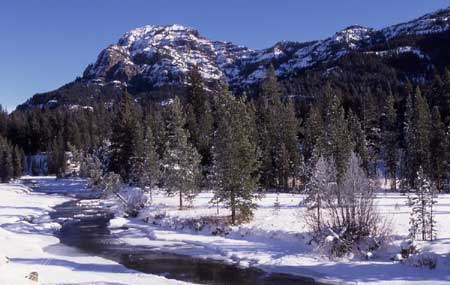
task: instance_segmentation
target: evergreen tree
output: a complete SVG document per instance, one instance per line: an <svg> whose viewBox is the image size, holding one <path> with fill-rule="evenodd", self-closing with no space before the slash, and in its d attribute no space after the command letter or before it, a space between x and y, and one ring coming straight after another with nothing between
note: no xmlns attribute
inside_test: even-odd
<svg viewBox="0 0 450 285"><path fill-rule="evenodd" d="M439 108L441 112L441 115L447 127L450 123L450 71L446 68L441 78L436 78L435 85L433 85L433 91L437 93L433 94L435 98L439 98L437 100L439 104Z"/></svg>
<svg viewBox="0 0 450 285"><path fill-rule="evenodd" d="M260 95L257 99L256 104L256 121L258 132L258 144L260 151L261 183L265 188L276 187L280 187L278 179L281 176L278 172L279 169L275 166L276 155L282 154L282 150L279 148L283 147L283 143L281 140L280 130L282 126L282 122L280 115L282 112L281 92L277 80L273 66L270 66L267 71L266 77L262 83Z"/></svg>
<svg viewBox="0 0 450 285"><path fill-rule="evenodd" d="M350 134L352 137L352 141L354 145L354 150L361 160L363 169L368 172L369 162L367 144L364 131L358 118L350 109L348 117L348 121Z"/></svg>
<svg viewBox="0 0 450 285"><path fill-rule="evenodd" d="M410 237L413 239L419 237L423 240L433 240L436 235L436 224L432 206L437 203L435 199L434 187L431 182L426 176L421 166L416 177L415 187L413 189L413 193L409 197L409 204L411 208L410 223Z"/></svg>
<svg viewBox="0 0 450 285"><path fill-rule="evenodd" d="M444 123L442 122L440 112L438 107L434 107L432 111L431 141L430 142L430 152L432 159L430 160L431 166L431 177L438 191L442 191L444 184L448 171L448 159L449 155L448 148L448 138Z"/></svg>
<svg viewBox="0 0 450 285"><path fill-rule="evenodd" d="M22 165L24 160L23 155L19 147L15 146L12 150L13 150L12 156L13 170L13 177L15 178L19 178L22 176L23 172L23 167Z"/></svg>
<svg viewBox="0 0 450 285"><path fill-rule="evenodd" d="M140 139L141 131L140 124L138 116L139 112L131 96L126 92L121 98L116 115L113 122L111 140L111 158L109 168L109 170L114 172L120 175L124 182L130 182L133 158L137 155L138 149L141 145L142 139Z"/></svg>
<svg viewBox="0 0 450 285"><path fill-rule="evenodd" d="M206 88L204 87L203 80L197 67L196 66L188 72L187 80L188 82L187 94L186 117L186 125L191 135L190 138L190 142L195 146L202 158L202 164L205 173L211 162L211 156L210 152L213 127L213 119L211 107L208 94L206 92Z"/></svg>
<svg viewBox="0 0 450 285"><path fill-rule="evenodd" d="M60 132L54 139L49 148L48 159L48 169L49 173L54 174L58 177L63 177L65 173L66 169L67 160L65 150L65 146L63 136Z"/></svg>
<svg viewBox="0 0 450 285"><path fill-rule="evenodd" d="M363 129L366 136L368 155L368 161L373 162L369 166L369 176L374 176L376 172L376 162L380 156L380 148L382 140L381 136L380 121L380 114L378 105L374 96L368 90L367 94L363 94L362 126Z"/></svg>
<svg viewBox="0 0 450 285"><path fill-rule="evenodd" d="M406 179L410 186L414 187L415 179L417 173L420 167L422 167L426 173L430 173L430 141L431 117L428 104L422 95L420 89L416 88L415 92L413 97L408 96L406 104L404 134L405 132L406 163L407 175Z"/></svg>
<svg viewBox="0 0 450 285"><path fill-rule="evenodd" d="M285 189L289 189L289 180L292 179L292 187L295 187L295 182L301 172L302 165L298 135L299 129L299 122L295 115L295 110L293 102L288 102L282 106L282 113L278 115L281 117L281 127L278 131L280 136L276 141L273 157L274 157L274 166L276 170L278 184Z"/></svg>
<svg viewBox="0 0 450 285"><path fill-rule="evenodd" d="M348 126L348 122L345 117L345 112L337 96L332 96L325 115L325 127L326 133L325 151L324 153L326 158L334 158L336 169L338 182L341 180L347 168L348 159L353 148L353 146Z"/></svg>
<svg viewBox="0 0 450 285"><path fill-rule="evenodd" d="M6 109L0 104L0 136L6 137L7 136L8 128L8 113Z"/></svg>
<svg viewBox="0 0 450 285"><path fill-rule="evenodd" d="M395 103L394 97L390 93L386 100L384 108L384 114L382 127L383 139L383 150L384 160L386 167L387 176L391 182L391 191L396 191L397 181L397 172L398 150L398 144L399 136L397 128L397 115L396 110L394 105Z"/></svg>
<svg viewBox="0 0 450 285"><path fill-rule="evenodd" d="M199 172L200 156L196 150L189 141L189 132L184 128L185 122L185 116L179 99L177 97L168 107L169 116L166 124L167 128L167 144L165 149L165 153L162 159L163 171L163 181L169 195L179 194L179 208L183 209L185 199L189 202L193 199L198 192L198 178Z"/></svg>
<svg viewBox="0 0 450 285"><path fill-rule="evenodd" d="M13 177L14 173L14 167L12 157L12 148L6 139L1 136L0 137L0 179L2 183L6 183L10 181Z"/></svg>
<svg viewBox="0 0 450 285"><path fill-rule="evenodd" d="M142 154L133 166L135 175L135 181L136 185L146 190L151 193L152 188L157 185L159 180L161 176L160 165L160 160L158 155L156 151L156 147L154 138L153 133L150 127L147 127L143 143Z"/></svg>
<svg viewBox="0 0 450 285"><path fill-rule="evenodd" d="M299 127L299 122L296 117L294 105L292 102L282 102L281 97L281 91L273 68L271 65L268 69L266 78L261 85L261 92L260 96L257 100L256 107L257 112L256 117L256 121L258 132L258 144L261 151L260 162L261 160L261 182L267 188L274 186L280 188L289 188L289 179L295 180L301 164L299 153L299 143L298 139Z"/></svg>
<svg viewBox="0 0 450 285"><path fill-rule="evenodd" d="M231 211L231 223L234 224L239 221L245 221L250 219L253 214L253 209L257 207L254 201L258 178L257 174L258 164L256 157L256 147L251 138L251 129L252 123L244 102L236 98L226 91L218 97L216 118L217 129L215 133L213 150L214 166L213 178L215 182L215 194L213 200L217 203L224 203Z"/></svg>
<svg viewBox="0 0 450 285"><path fill-rule="evenodd" d="M316 151L318 155L316 156L317 160L323 153L323 150L325 146L324 137L325 139L325 134L324 125L321 113L319 107L315 105L311 109L308 117L305 124L304 131L305 142L304 146L305 160L309 161L313 156L313 152ZM312 163L315 164L316 160Z"/></svg>

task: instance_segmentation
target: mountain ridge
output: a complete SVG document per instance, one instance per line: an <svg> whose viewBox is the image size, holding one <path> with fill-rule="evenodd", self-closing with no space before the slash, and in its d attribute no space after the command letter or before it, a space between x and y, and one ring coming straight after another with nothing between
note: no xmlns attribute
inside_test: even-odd
<svg viewBox="0 0 450 285"><path fill-rule="evenodd" d="M180 25L148 25L134 29L126 33L115 43L102 50L94 63L87 66L80 80L87 85L113 85L139 92L152 90L169 86L185 86L187 72L196 66L205 82L212 84L219 82L226 83L233 89L255 85L265 78L268 66L273 65L278 78L288 78L319 65L329 65L343 57L354 52L369 54L380 57L392 57L407 53L417 57L428 64L432 64L433 58L418 45L404 43L405 39L423 37L446 32L450 30L450 8L446 8L422 16L410 21L389 26L378 30L358 25L349 26L324 39L308 42L280 41L265 49L255 50L225 41L210 40L202 36L198 30Z"/></svg>

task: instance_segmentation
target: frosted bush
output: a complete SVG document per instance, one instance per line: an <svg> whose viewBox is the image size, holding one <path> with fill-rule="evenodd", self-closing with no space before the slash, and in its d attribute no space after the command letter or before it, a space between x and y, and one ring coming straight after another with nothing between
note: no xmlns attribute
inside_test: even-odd
<svg viewBox="0 0 450 285"><path fill-rule="evenodd" d="M125 211L128 215L133 216L137 216L140 210L142 210L146 205L149 200L148 198L142 190L138 189L130 189L132 190L126 192L121 195L123 199L125 202Z"/></svg>
<svg viewBox="0 0 450 285"><path fill-rule="evenodd" d="M437 255L434 253L428 252L424 252L426 253L420 253L410 256L406 261L406 263L412 266L417 267L427 267L430 269L435 269L437 265Z"/></svg>

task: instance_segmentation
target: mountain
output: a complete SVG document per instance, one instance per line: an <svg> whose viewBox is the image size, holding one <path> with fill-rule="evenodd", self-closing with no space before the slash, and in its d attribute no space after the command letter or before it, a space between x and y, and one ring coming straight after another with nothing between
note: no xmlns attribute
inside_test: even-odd
<svg viewBox="0 0 450 285"><path fill-rule="evenodd" d="M420 62L420 67L415 70L400 70L413 79L426 77L423 70L429 71L450 64L449 45L450 7L423 16L414 20L377 30L356 25L348 27L325 39L311 42L280 42L267 49L255 50L228 42L210 40L202 37L197 30L179 25L157 26L146 26L132 30L121 37L116 44L111 45L102 51L95 62L86 68L81 78L53 92L36 95L21 107L64 103L80 101L73 89L75 85L81 96L88 94L90 99L104 96L106 86L110 88L122 88L126 86L130 92L137 94L167 88L181 88L186 84L186 73L196 65L206 83L213 88L217 82L227 82L235 92L247 90L264 79L268 66L273 64L277 76L282 80L296 77L300 73L304 73L313 69L322 68L324 72L332 69L341 58L356 53L380 58L386 64L396 69L405 69L405 65L391 59L406 55Z"/></svg>

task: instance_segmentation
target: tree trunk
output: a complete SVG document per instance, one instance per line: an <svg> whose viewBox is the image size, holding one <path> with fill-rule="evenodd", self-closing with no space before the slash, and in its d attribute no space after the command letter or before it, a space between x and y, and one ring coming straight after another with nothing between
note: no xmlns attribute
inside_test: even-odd
<svg viewBox="0 0 450 285"><path fill-rule="evenodd" d="M179 191L179 209L182 210L183 208L183 202L182 195L182 191Z"/></svg>
<svg viewBox="0 0 450 285"><path fill-rule="evenodd" d="M231 192L231 222L234 226L236 218L236 213L235 196L233 189Z"/></svg>
<svg viewBox="0 0 450 285"><path fill-rule="evenodd" d="M317 210L317 224L318 228L317 228L320 233L321 228L321 224L320 209L321 205L320 204L320 200L318 201Z"/></svg>

